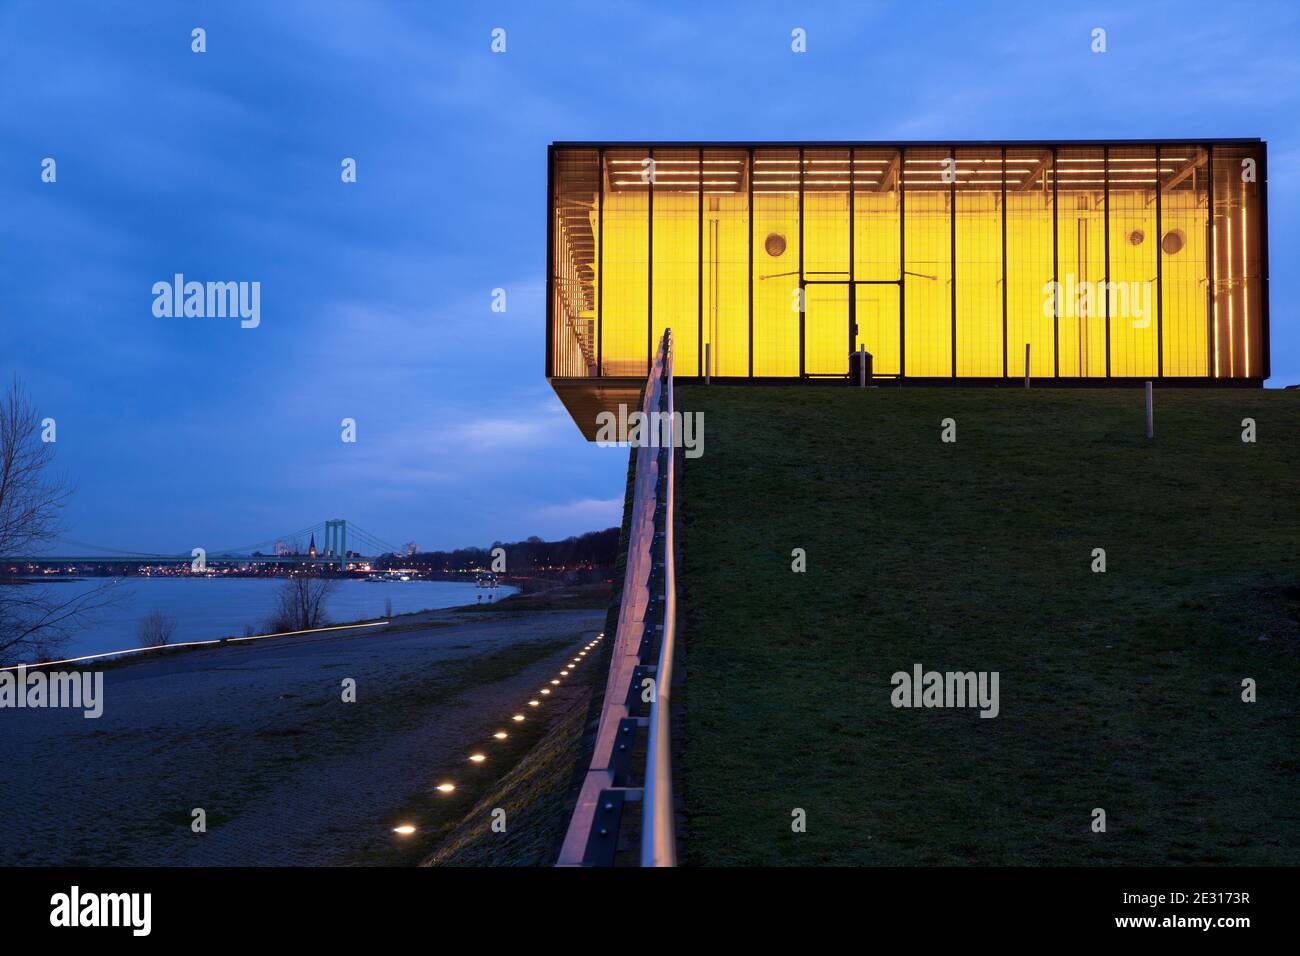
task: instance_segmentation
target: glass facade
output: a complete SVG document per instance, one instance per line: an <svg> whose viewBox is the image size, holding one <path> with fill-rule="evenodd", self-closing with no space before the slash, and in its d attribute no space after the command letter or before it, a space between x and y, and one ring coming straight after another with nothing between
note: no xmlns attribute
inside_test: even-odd
<svg viewBox="0 0 1300 956"><path fill-rule="evenodd" d="M664 328L673 328L677 376L712 376L725 378L830 379L847 377L851 350L872 352L876 376L915 380L962 379L987 382L1024 377L1027 345L1030 375L1040 379L1150 379L1260 381L1268 375L1264 143L1236 140L1211 142L902 145L558 144L551 148L547 373L553 380L644 378Z"/></svg>

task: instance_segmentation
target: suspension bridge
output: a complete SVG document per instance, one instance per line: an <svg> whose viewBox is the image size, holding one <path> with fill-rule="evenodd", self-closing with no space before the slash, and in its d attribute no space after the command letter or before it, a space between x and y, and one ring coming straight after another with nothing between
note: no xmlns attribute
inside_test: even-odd
<svg viewBox="0 0 1300 956"><path fill-rule="evenodd" d="M33 565L43 566L100 563L119 563L161 565L189 565L199 570L211 565L254 564L336 566L345 573L349 564L377 556L400 553L397 547L346 519L328 519L290 533L273 536L264 540L231 547L209 548L198 542L186 552L171 553L132 551L60 537L52 544L64 553L23 556L0 555L0 565L10 566ZM355 547L349 550L349 535Z"/></svg>

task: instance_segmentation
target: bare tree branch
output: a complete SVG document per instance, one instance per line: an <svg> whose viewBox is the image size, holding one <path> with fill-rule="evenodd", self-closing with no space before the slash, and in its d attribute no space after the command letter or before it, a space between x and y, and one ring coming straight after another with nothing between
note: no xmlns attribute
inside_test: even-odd
<svg viewBox="0 0 1300 956"><path fill-rule="evenodd" d="M269 631L275 632L305 630L323 626L329 622L325 613L326 600L333 589L335 581L329 578L292 574L280 584L277 594L277 605L266 625Z"/></svg>
<svg viewBox="0 0 1300 956"><path fill-rule="evenodd" d="M6 392L0 394L0 556L23 557L41 549L60 534L59 516L72 491L66 478L53 474L54 443L42 441L40 418L16 377ZM26 582L0 583L0 664L48 658L77 630L92 622L95 612L111 607L118 600L113 581L67 599L47 587Z"/></svg>

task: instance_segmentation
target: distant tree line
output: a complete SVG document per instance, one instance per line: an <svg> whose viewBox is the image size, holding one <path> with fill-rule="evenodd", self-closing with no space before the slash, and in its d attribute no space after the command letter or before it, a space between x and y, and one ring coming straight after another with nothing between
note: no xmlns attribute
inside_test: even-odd
<svg viewBox="0 0 1300 956"><path fill-rule="evenodd" d="M493 561L492 551L498 548L504 549L506 573L604 572L612 568L615 562L619 536L619 528L610 528L556 541L545 541L535 536L516 542L495 542L487 548L463 548L450 551L417 552L413 555L384 555L377 562L380 568L415 568L432 571L463 572L491 570Z"/></svg>

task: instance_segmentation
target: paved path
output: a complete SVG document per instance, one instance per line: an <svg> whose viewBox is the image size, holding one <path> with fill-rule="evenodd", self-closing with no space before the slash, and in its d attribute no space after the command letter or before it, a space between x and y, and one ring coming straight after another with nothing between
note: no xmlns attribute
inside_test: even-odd
<svg viewBox="0 0 1300 956"><path fill-rule="evenodd" d="M278 639L141 660L105 670L105 711L97 721L82 718L80 711L0 709L0 864L319 865L344 862L354 853L390 836L383 817L452 766L462 766L467 747L482 741L485 729L503 719L603 624L604 611L467 612L451 610L399 617L393 627L347 636ZM189 829L192 807L206 809L210 832L198 836ZM349 676L357 681L357 704L341 703L341 681Z"/></svg>

